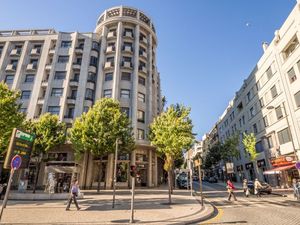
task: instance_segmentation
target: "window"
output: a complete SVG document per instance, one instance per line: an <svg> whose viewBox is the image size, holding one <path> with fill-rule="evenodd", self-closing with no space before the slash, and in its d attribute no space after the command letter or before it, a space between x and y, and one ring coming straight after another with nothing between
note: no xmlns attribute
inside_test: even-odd
<svg viewBox="0 0 300 225"><path fill-rule="evenodd" d="M138 140L142 140L145 139L145 131L141 129L138 129Z"/></svg>
<svg viewBox="0 0 300 225"><path fill-rule="evenodd" d="M129 113L129 108L127 107L121 107L121 112L126 114L126 115L129 119L130 114Z"/></svg>
<svg viewBox="0 0 300 225"><path fill-rule="evenodd" d="M138 78L138 83L144 86L145 86L146 80L144 77L140 76Z"/></svg>
<svg viewBox="0 0 300 225"><path fill-rule="evenodd" d="M138 100L141 102L145 102L145 94L139 92L138 95Z"/></svg>
<svg viewBox="0 0 300 225"><path fill-rule="evenodd" d="M96 81L96 74L91 72L88 73L87 81L90 82L95 83Z"/></svg>
<svg viewBox="0 0 300 225"><path fill-rule="evenodd" d="M116 182L127 182L128 180L128 163L126 162L119 162L118 164L117 162L116 170L117 168L116 172L117 170L116 178Z"/></svg>
<svg viewBox="0 0 300 225"><path fill-rule="evenodd" d="M93 41L92 44L92 49L98 51L99 51L100 46L98 42Z"/></svg>
<svg viewBox="0 0 300 225"><path fill-rule="evenodd" d="M247 94L247 97L248 103L251 99L251 94L250 90Z"/></svg>
<svg viewBox="0 0 300 225"><path fill-rule="evenodd" d="M66 118L73 118L74 117L74 113L75 109L74 107L70 107L68 110L68 113Z"/></svg>
<svg viewBox="0 0 300 225"><path fill-rule="evenodd" d="M269 90L271 91L271 95L273 99L278 95L277 90L275 85Z"/></svg>
<svg viewBox="0 0 300 225"><path fill-rule="evenodd" d="M58 59L58 63L68 63L69 59L69 56L59 56Z"/></svg>
<svg viewBox="0 0 300 225"><path fill-rule="evenodd" d="M12 84L14 79L14 75L6 75L5 79L5 83L8 84Z"/></svg>
<svg viewBox="0 0 300 225"><path fill-rule="evenodd" d="M109 81L113 80L113 73L106 73L105 76L105 81Z"/></svg>
<svg viewBox="0 0 300 225"><path fill-rule="evenodd" d="M253 117L255 116L255 111L254 107L251 107L250 110L250 116Z"/></svg>
<svg viewBox="0 0 300 225"><path fill-rule="evenodd" d="M295 71L293 67L287 72L290 83L292 83L297 79Z"/></svg>
<svg viewBox="0 0 300 225"><path fill-rule="evenodd" d="M106 89L105 91L104 89L103 96L104 97L111 98L112 96L112 90L110 89Z"/></svg>
<svg viewBox="0 0 300 225"><path fill-rule="evenodd" d="M90 59L90 65L97 67L98 58L93 56L91 56Z"/></svg>
<svg viewBox="0 0 300 225"><path fill-rule="evenodd" d="M55 74L54 79L57 80L61 80L65 79L66 75L66 71L56 71Z"/></svg>
<svg viewBox="0 0 300 225"><path fill-rule="evenodd" d="M285 59L289 57L295 50L298 46L299 44L299 42L296 35L292 40L287 46L283 52L284 57Z"/></svg>
<svg viewBox="0 0 300 225"><path fill-rule="evenodd" d="M266 73L268 80L273 76L273 71L272 73L271 65L266 71Z"/></svg>
<svg viewBox="0 0 300 225"><path fill-rule="evenodd" d="M122 72L121 79L122 80L127 81L131 81L131 74L126 72Z"/></svg>
<svg viewBox="0 0 300 225"><path fill-rule="evenodd" d="M130 97L130 90L126 89L121 89L120 97L122 98L126 98L129 99Z"/></svg>
<svg viewBox="0 0 300 225"><path fill-rule="evenodd" d="M88 106L84 106L83 111L83 112L87 113L89 111L89 107Z"/></svg>
<svg viewBox="0 0 300 225"><path fill-rule="evenodd" d="M87 88L86 91L85 99L88 100L93 100L94 98L94 90Z"/></svg>
<svg viewBox="0 0 300 225"><path fill-rule="evenodd" d="M64 48L70 48L72 44L72 41L62 41L61 43L61 47Z"/></svg>
<svg viewBox="0 0 300 225"><path fill-rule="evenodd" d="M268 120L267 116L264 116L263 119L264 125L265 127L269 126Z"/></svg>
<svg viewBox="0 0 300 225"><path fill-rule="evenodd" d="M257 124L255 124L257 123L253 124L253 133L256 134L258 133Z"/></svg>
<svg viewBox="0 0 300 225"><path fill-rule="evenodd" d="M296 105L299 109L300 106L300 91L298 91L294 96Z"/></svg>
<svg viewBox="0 0 300 225"><path fill-rule="evenodd" d="M29 99L30 97L31 91L25 90L27 91L22 91L21 95L21 99Z"/></svg>
<svg viewBox="0 0 300 225"><path fill-rule="evenodd" d="M34 76L35 78L34 74L26 74L25 81L25 83L32 83L34 80Z"/></svg>
<svg viewBox="0 0 300 225"><path fill-rule="evenodd" d="M240 117L239 122L239 126L242 127L242 119Z"/></svg>
<svg viewBox="0 0 300 225"><path fill-rule="evenodd" d="M76 99L77 95L77 89L73 89L72 88L71 93L70 99Z"/></svg>
<svg viewBox="0 0 300 225"><path fill-rule="evenodd" d="M52 88L51 96L60 97L63 95L63 88Z"/></svg>
<svg viewBox="0 0 300 225"><path fill-rule="evenodd" d="M289 132L288 128L286 128L282 130L277 133L278 138L280 145L290 142L291 140L290 132Z"/></svg>
<svg viewBox="0 0 300 225"><path fill-rule="evenodd" d="M59 115L60 109L60 107L58 106L49 106L48 108L48 112L55 115Z"/></svg>
<svg viewBox="0 0 300 225"><path fill-rule="evenodd" d="M138 122L144 123L145 121L145 112L140 110L138 110L138 112L137 117L139 118L137 118Z"/></svg>
<svg viewBox="0 0 300 225"><path fill-rule="evenodd" d="M262 141L258 141L255 146L256 152L259 153L263 152L264 150L263 146Z"/></svg>
<svg viewBox="0 0 300 225"><path fill-rule="evenodd" d="M263 98L263 97L259 99L261 100L259 100L261 108L265 107L264 106L264 102Z"/></svg>
<svg viewBox="0 0 300 225"><path fill-rule="evenodd" d="M79 79L80 74L79 73L75 73L73 77L73 80L71 81L77 81L78 83Z"/></svg>
<svg viewBox="0 0 300 225"><path fill-rule="evenodd" d="M272 138L270 135L268 138L267 136L267 145L269 149L273 147L273 143Z"/></svg>
<svg viewBox="0 0 300 225"><path fill-rule="evenodd" d="M276 115L278 120L282 118L283 116L283 115L282 111L281 106L279 106L275 108Z"/></svg>
<svg viewBox="0 0 300 225"><path fill-rule="evenodd" d="M243 114L242 119L244 126L245 124L245 118Z"/></svg>

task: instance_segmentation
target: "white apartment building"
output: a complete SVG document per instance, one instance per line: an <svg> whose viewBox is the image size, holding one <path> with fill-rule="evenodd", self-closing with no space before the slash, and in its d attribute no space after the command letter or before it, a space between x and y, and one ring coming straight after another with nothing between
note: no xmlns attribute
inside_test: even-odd
<svg viewBox="0 0 300 225"><path fill-rule="evenodd" d="M264 53L249 76L244 82L241 88L236 93L234 98L229 104L218 123L218 132L219 138L222 143L229 137L236 132L240 132L240 156L234 160L234 171L235 177L239 182L244 178L252 180L257 177L261 180L265 180L275 185L291 185L291 178L300 176L295 166L295 162L299 161L300 153L300 50L299 46L300 34L300 5L298 2L280 29L275 31L275 36L270 44L263 43ZM245 151L241 141L243 132L255 134L257 139L256 149L259 154L255 162L250 162Z"/></svg>
<svg viewBox="0 0 300 225"><path fill-rule="evenodd" d="M0 31L0 80L5 82L13 89L21 91L20 103L22 103L21 110L27 114L27 118L37 118L42 114L48 112L55 114L70 127L75 118L88 110L96 100L105 97L114 98L120 102L122 111L126 112L132 122L133 130L136 141L136 148L132 154L120 155L118 159L117 172L117 181L119 186L129 187L129 164L136 164L140 178L139 186L157 186L159 177L157 154L147 138L148 128L154 117L161 113L162 107L160 85L160 77L156 65L156 55L157 39L155 30L152 20L143 12L134 8L121 6L108 9L98 18L95 31L90 33L69 33L52 30L34 30ZM76 163L71 145L66 145L53 151L48 154L39 178L39 184L44 184L48 173L53 172L57 179L69 180L72 175L77 174L81 185L88 188L95 187L98 175L98 169L99 160L88 154L84 155L82 162ZM101 184L109 189L112 185L113 167L113 155L109 155L103 159ZM28 171L30 185L36 169L32 166Z"/></svg>

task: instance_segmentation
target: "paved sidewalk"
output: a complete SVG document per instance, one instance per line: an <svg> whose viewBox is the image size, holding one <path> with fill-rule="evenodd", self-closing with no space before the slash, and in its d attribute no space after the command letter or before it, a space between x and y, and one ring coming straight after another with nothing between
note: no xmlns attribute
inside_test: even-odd
<svg viewBox="0 0 300 225"><path fill-rule="evenodd" d="M116 204L115 209L112 209L112 190L105 190L97 194L96 191L84 191L84 199L78 201L81 208L78 212L73 204L70 211L65 211L66 205L66 200L30 201L20 201L10 200L1 220L1 224L128 224L130 216L130 204L131 194L129 190L117 190L116 195ZM173 205L168 205L168 191L164 188L158 189L144 189L136 190L135 201L135 224L186 224L195 223L207 218L213 214L213 207L207 203L202 208L197 196L191 196L187 190L175 190L172 196Z"/></svg>

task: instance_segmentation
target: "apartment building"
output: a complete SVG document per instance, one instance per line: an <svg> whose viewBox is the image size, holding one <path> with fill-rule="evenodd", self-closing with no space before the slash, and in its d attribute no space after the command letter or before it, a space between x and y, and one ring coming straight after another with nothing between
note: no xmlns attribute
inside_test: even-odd
<svg viewBox="0 0 300 225"><path fill-rule="evenodd" d="M29 118L34 119L47 112L58 115L61 121L65 122L70 128L75 118L88 111L95 101L104 97L114 98L120 102L122 111L126 113L132 122L134 136L136 140L136 148L132 154L119 155L117 169L117 181L120 186L129 187L129 164L136 164L140 175L139 186L157 186L159 176L157 154L147 138L149 123L161 112L162 108L160 85L160 76L156 66L156 55L157 39L154 25L151 19L143 12L134 8L122 6L108 9L98 18L94 32L86 33L77 33L57 32L53 29L39 30L0 31L0 80L8 84L10 88L21 91L20 103L22 104L21 109ZM49 173L55 174L56 179L70 181L71 176L78 175L81 185L91 188L97 186L99 159L95 158L90 154L85 154L81 162L76 162L70 143L50 152L46 157L39 179L39 185L45 184ZM109 155L102 160L102 185L107 188L112 187L113 165L113 155ZM26 173L29 177L28 184L30 186L35 173L33 163Z"/></svg>
<svg viewBox="0 0 300 225"><path fill-rule="evenodd" d="M300 53L299 45L300 35L300 5L298 2L280 29L275 31L275 35L270 44L263 43L263 47L264 53L240 89L236 93L234 98L229 104L220 118L217 125L219 138L222 143L237 131L240 135L240 140L239 147L240 153L239 157L233 160L234 166L234 172L233 176L240 182L244 178L252 180L256 177L276 185L286 186L291 184L291 179L300 175L295 167L295 162L299 161L300 153ZM242 140L244 131L246 133L254 133L257 139L256 150L259 154L255 161L251 162L243 147Z"/></svg>

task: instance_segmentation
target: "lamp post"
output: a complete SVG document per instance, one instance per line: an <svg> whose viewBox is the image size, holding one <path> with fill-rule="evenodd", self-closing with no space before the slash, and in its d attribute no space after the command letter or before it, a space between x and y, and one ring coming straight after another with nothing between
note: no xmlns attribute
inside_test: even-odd
<svg viewBox="0 0 300 225"><path fill-rule="evenodd" d="M200 155L198 155L199 164L198 165L199 181L199 185L201 200L201 206L203 206L203 195L202 180L202 173L201 175L202 171L201 173L202 157L201 159Z"/></svg>
<svg viewBox="0 0 300 225"><path fill-rule="evenodd" d="M115 156L114 167L113 182L113 201L112 208L116 207L115 206L115 199L116 183L116 172L117 168L118 152L118 145L122 143L121 142L117 137L116 141Z"/></svg>

